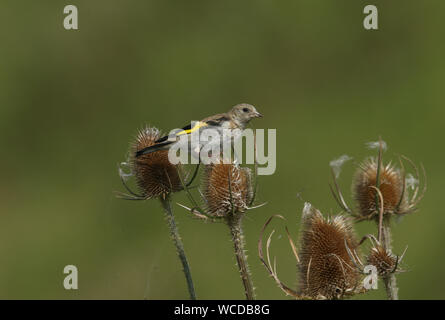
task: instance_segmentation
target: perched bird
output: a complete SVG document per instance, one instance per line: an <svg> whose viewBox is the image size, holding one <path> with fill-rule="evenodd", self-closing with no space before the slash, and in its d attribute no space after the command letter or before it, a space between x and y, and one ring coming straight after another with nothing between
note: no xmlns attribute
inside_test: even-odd
<svg viewBox="0 0 445 320"><path fill-rule="evenodd" d="M262 117L262 114L258 112L254 106L243 103L235 106L228 112L207 117L200 121L196 121L163 137L155 141L154 145L140 150L136 152L136 157L140 156L160 150L166 150L176 143L186 134L189 138L192 133L197 131L201 132L204 130L211 128L220 131L223 129L237 129L244 130L251 119Z"/></svg>

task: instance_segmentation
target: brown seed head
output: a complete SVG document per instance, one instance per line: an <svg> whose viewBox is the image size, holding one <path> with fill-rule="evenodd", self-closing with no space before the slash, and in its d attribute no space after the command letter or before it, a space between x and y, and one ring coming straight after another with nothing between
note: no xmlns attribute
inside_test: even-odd
<svg viewBox="0 0 445 320"><path fill-rule="evenodd" d="M222 164L214 164L206 165L203 176L202 191L205 202L206 202L207 212L212 215L219 216L225 216L232 212L232 203L234 212L245 212L253 195L251 184L251 176L249 168L241 168L237 165L233 164Z"/></svg>
<svg viewBox="0 0 445 320"><path fill-rule="evenodd" d="M178 166L171 163L168 158L168 150L163 150L143 155L139 157L134 156L136 152L150 146L154 145L156 140L162 136L157 128L146 128L141 130L131 148L131 168L136 180L136 182L140 190L145 197L150 198L160 196L164 197L171 192L176 192L182 190L182 184L177 170Z"/></svg>
<svg viewBox="0 0 445 320"><path fill-rule="evenodd" d="M379 275L380 276L384 276L395 271L396 266L397 262L397 257L392 254L379 245L377 245L371 249L369 256L367 258L367 264L375 266Z"/></svg>
<svg viewBox="0 0 445 320"><path fill-rule="evenodd" d="M352 262L345 245L345 241L352 252L356 251L358 246L354 236L353 231L348 219L342 216L337 216L331 219L325 219L319 211L314 208L307 202L303 211L303 219L302 234L300 242L300 288L303 295L318 299L322 298L327 299L336 299L346 295L353 294L358 283L360 275Z"/></svg>
<svg viewBox="0 0 445 320"><path fill-rule="evenodd" d="M376 190L372 187L377 187L377 162L374 158L364 162L357 171L353 186L353 190L360 214L365 217L376 215L378 215L380 208L376 206L376 199L377 195ZM403 191L404 185L403 177L399 170L395 168L390 164L385 165L387 166L382 165L380 170L378 187L383 197L383 208L384 214L393 213L398 213L403 212L407 204L407 200Z"/></svg>

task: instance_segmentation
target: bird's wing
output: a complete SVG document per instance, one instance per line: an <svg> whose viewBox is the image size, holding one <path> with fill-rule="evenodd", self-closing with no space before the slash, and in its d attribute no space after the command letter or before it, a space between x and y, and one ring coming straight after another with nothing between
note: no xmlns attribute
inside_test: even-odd
<svg viewBox="0 0 445 320"><path fill-rule="evenodd" d="M207 123L207 125L212 126L220 126L223 122L232 120L231 119L227 114L218 114L206 118L201 121Z"/></svg>
<svg viewBox="0 0 445 320"><path fill-rule="evenodd" d="M204 127L210 125L203 121L194 121L190 124L186 126L181 129L179 129L174 133L176 137L181 135L188 134L189 134L197 130L202 127ZM168 140L169 136L167 135L168 136L164 136L159 139L155 141L155 143L159 143L164 142Z"/></svg>
<svg viewBox="0 0 445 320"><path fill-rule="evenodd" d="M207 117L200 121L193 121L188 125L182 128L183 129L178 129L176 133L175 131L175 136L181 136L179 135L189 134L203 127L210 126L220 126L223 122L231 120L229 115L227 113L223 113ZM164 142L168 140L169 136L168 135L162 137L156 141L154 142L157 143Z"/></svg>

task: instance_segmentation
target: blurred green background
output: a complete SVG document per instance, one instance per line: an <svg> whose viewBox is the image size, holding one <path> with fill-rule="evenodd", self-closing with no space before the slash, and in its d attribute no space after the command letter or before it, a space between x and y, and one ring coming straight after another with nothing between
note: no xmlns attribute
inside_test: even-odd
<svg viewBox="0 0 445 320"><path fill-rule="evenodd" d="M445 258L445 215L442 207L445 175L443 150L445 57L444 1L371 1L379 8L379 31L365 31L362 25L365 1L216 1L28 1L8 0L0 2L0 171L0 299L188 299L185 282L158 201L125 201L113 198L113 190L123 190L117 172L118 163L125 160L130 141L144 124L154 125L166 131L217 112L224 112L237 103L246 102L256 105L265 117L254 122L255 128L277 128L277 169L274 175L261 177L258 202L268 201L266 206L250 212L244 224L252 276L260 299L287 299L268 276L256 253L259 230L271 214L285 215L293 237L297 238L303 202L297 193L327 214L340 212L327 187L330 179L329 161L346 153L356 161L345 166L340 180L347 197L356 163L374 152L365 147L365 142L377 140L379 135L388 143L387 160L399 152L424 165L428 174L428 191L417 212L394 225L394 252L399 253L409 245L405 261L409 271L398 276L401 299L445 299L445 281L441 275ZM243 291L235 263L229 233L225 225L205 223L190 218L182 208L175 206L175 212L191 266L198 297L202 299L243 299ZM283 222L276 221L272 249L278 260L278 271L282 280L292 286L296 285L295 262L285 236ZM63 7L73 3L79 8L79 31L66 31L63 27ZM63 267L70 263L79 268L79 291L66 291L63 287ZM377 300L386 296L381 282L379 290L356 298ZM375 231L374 223L364 222L356 227L359 235ZM173 200L188 203L181 193Z"/></svg>

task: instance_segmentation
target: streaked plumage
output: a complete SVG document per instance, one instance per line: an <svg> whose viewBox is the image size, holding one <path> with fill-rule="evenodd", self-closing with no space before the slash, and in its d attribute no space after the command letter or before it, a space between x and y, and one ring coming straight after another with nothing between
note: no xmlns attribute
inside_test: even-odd
<svg viewBox="0 0 445 320"><path fill-rule="evenodd" d="M258 112L254 106L243 103L235 106L228 112L207 117L200 121L196 121L172 133L157 140L155 145L145 148L136 152L136 157L137 157L160 150L167 150L174 144L184 135L190 135L197 130L201 131L210 128L219 130L222 129L237 129L244 130L251 119L261 117L263 116Z"/></svg>

